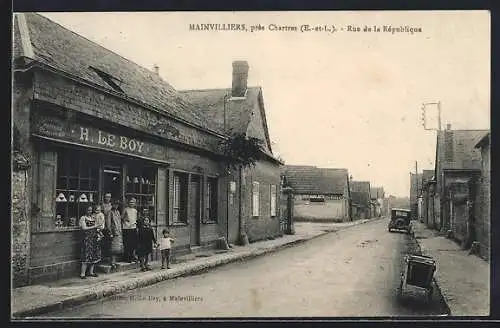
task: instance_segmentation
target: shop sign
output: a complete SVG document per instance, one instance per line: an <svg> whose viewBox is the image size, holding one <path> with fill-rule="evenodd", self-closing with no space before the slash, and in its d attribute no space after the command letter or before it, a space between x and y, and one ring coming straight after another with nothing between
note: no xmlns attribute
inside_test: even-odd
<svg viewBox="0 0 500 328"><path fill-rule="evenodd" d="M154 159L162 161L166 161L166 151L165 147L147 142L128 136L116 133L112 133L95 128L79 124L68 123L60 119L47 117L38 119L33 127L33 132L39 135L92 147L107 150Z"/></svg>

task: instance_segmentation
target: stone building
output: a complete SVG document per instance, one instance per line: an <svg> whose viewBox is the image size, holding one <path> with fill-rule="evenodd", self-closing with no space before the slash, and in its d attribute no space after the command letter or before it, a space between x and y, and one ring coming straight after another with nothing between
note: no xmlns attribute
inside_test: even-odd
<svg viewBox="0 0 500 328"><path fill-rule="evenodd" d="M481 176L478 182L477 188L475 212L476 240L479 244L479 254L485 259L489 260L490 256L491 232L490 225L491 227L491 168L490 164L491 160L491 156L490 131L476 144L475 148L481 149Z"/></svg>
<svg viewBox="0 0 500 328"><path fill-rule="evenodd" d="M176 255L202 247L211 247L221 236L236 240L235 226L254 231L256 224L261 224L259 238L277 235L274 221L261 219L263 213L272 213L278 203L275 185L279 185L279 161L275 160L269 146L263 150L268 159L257 165L256 171L263 167L267 175L258 188L254 187L253 200L261 209L253 225L242 219L250 205L250 196L239 191L240 172L228 172L220 145L228 136L203 109L195 105L161 78L158 71L146 69L35 13L22 13L14 16L13 83L13 125L15 165L12 174L12 267L15 286L76 274L79 266L80 233L77 223L87 206L101 203L104 193L110 192L114 198L124 202L133 197L137 199L139 209L147 207L153 215L153 227L158 235L167 226L176 238ZM259 113L264 126L264 109L261 103ZM265 126L264 142L269 140ZM253 119L249 124L258 125ZM245 178L252 179L251 172Z"/></svg>

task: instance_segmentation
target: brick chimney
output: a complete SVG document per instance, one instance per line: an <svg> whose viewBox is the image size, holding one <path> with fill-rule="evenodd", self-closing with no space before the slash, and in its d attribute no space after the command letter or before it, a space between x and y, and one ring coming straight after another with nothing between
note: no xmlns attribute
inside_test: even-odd
<svg viewBox="0 0 500 328"><path fill-rule="evenodd" d="M154 70L155 74L159 76L159 67L156 63L153 67L153 72Z"/></svg>
<svg viewBox="0 0 500 328"><path fill-rule="evenodd" d="M249 65L246 61L233 61L232 66L233 70L232 75L232 90L231 97L244 97L247 89L247 85Z"/></svg>
<svg viewBox="0 0 500 328"><path fill-rule="evenodd" d="M446 126L446 130L444 132L444 147L445 161L449 162L453 161L454 155L453 132L451 129L451 124L448 123Z"/></svg>

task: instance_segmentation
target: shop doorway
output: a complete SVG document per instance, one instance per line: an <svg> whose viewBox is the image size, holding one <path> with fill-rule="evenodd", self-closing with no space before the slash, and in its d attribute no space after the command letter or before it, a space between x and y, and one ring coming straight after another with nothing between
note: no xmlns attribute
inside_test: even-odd
<svg viewBox="0 0 500 328"><path fill-rule="evenodd" d="M122 181L122 170L121 166L105 164L103 165L102 186L102 191L101 200L105 193L111 193L112 199L122 200L123 196Z"/></svg>
<svg viewBox="0 0 500 328"><path fill-rule="evenodd" d="M191 226L191 230L190 234L191 238L191 246L196 246L200 245L200 215L201 201L200 192L201 180L199 176L193 175L191 178L190 187L189 204L190 208L189 215L189 225Z"/></svg>

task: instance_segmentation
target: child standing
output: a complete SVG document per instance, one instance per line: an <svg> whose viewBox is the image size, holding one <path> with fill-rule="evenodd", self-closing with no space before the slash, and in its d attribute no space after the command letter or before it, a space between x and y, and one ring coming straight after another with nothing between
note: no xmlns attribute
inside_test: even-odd
<svg viewBox="0 0 500 328"><path fill-rule="evenodd" d="M143 216L140 222L138 236L138 254L140 262L141 270L142 271L152 270L151 269L148 264L149 258L152 252L153 244L156 246L156 239L153 230L151 226L149 215L149 211L146 207L143 211Z"/></svg>
<svg viewBox="0 0 500 328"><path fill-rule="evenodd" d="M102 214L102 210L101 205L96 205L94 208L94 216L98 234L98 240L100 241L101 245L101 249L106 245L102 244L104 243L103 236L104 238L105 220L105 216L103 212Z"/></svg>
<svg viewBox="0 0 500 328"><path fill-rule="evenodd" d="M161 268L165 270L165 261L167 265L167 269L170 269L170 255L171 245L175 240L175 239L171 237L169 231L165 228L162 232L162 237L159 239L159 243L158 248L160 249L161 253L162 260L162 264Z"/></svg>

